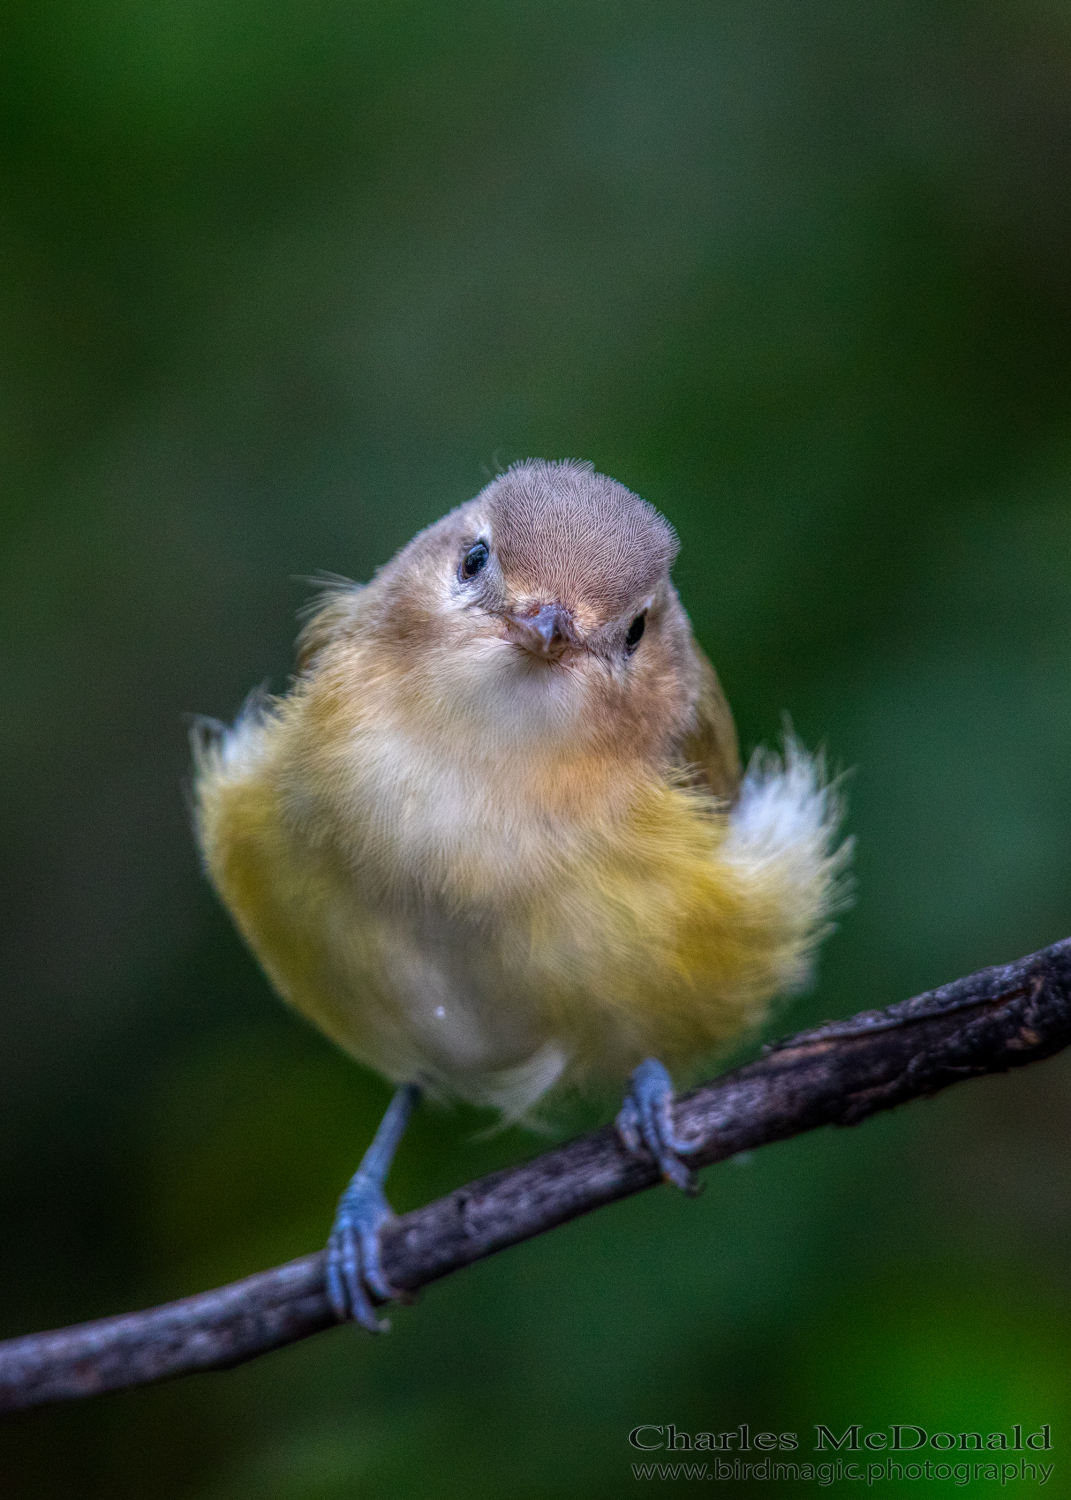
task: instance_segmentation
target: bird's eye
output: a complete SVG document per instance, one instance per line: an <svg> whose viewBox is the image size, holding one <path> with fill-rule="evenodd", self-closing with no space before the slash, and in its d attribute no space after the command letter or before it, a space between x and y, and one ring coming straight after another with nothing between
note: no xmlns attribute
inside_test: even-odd
<svg viewBox="0 0 1071 1500"><path fill-rule="evenodd" d="M646 611L635 617L631 623L625 637L625 645L626 653L630 655L635 651L644 633L646 618Z"/></svg>
<svg viewBox="0 0 1071 1500"><path fill-rule="evenodd" d="M460 566L459 573L462 580L469 580L476 576L485 566L489 557L489 551L487 545L482 541L477 541L463 556Z"/></svg>

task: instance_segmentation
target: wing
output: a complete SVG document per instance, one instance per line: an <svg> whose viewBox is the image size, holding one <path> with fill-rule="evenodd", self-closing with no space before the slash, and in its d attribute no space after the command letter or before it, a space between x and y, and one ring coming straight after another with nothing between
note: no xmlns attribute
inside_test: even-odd
<svg viewBox="0 0 1071 1500"><path fill-rule="evenodd" d="M694 640L692 644L700 675L700 686L693 727L681 744L681 759L694 776L696 783L730 803L735 802L742 776L736 732L731 710L713 667Z"/></svg>

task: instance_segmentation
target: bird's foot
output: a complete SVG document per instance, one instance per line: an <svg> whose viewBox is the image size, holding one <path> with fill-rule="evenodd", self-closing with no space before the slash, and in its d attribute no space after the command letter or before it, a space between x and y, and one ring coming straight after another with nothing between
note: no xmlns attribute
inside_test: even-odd
<svg viewBox="0 0 1071 1500"><path fill-rule="evenodd" d="M628 1150L639 1156L648 1151L655 1159L664 1178L690 1196L696 1196L701 1190L695 1171L679 1158L694 1153L698 1145L680 1139L674 1131L672 1112L674 1092L671 1078L665 1066L656 1058L647 1058L631 1074L627 1093L615 1122L618 1133Z"/></svg>
<svg viewBox="0 0 1071 1500"><path fill-rule="evenodd" d="M421 1094L417 1084L406 1084L397 1090L359 1167L339 1201L326 1252L326 1287L332 1307L339 1321L354 1320L371 1333L389 1332L390 1322L376 1318L371 1299L373 1295L382 1301L407 1300L406 1295L390 1285L381 1269L380 1236L383 1226L395 1217L384 1193L384 1182L411 1113Z"/></svg>
<svg viewBox="0 0 1071 1500"><path fill-rule="evenodd" d="M328 1294L333 1310L340 1321L354 1320L371 1333L389 1332L390 1322L376 1317L370 1293L383 1301L397 1300L400 1294L385 1278L381 1266L379 1237L383 1226L395 1217L379 1182L362 1174L359 1170L340 1199L327 1247L326 1277Z"/></svg>

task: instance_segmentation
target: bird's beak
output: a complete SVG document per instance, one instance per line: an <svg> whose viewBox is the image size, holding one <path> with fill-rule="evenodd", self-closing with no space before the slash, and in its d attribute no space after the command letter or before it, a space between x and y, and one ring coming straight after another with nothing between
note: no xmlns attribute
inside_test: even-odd
<svg viewBox="0 0 1071 1500"><path fill-rule="evenodd" d="M536 612L524 616L512 615L507 616L508 633L512 642L537 657L549 661L557 661L570 645L579 644L570 612L560 604L555 602L541 606Z"/></svg>

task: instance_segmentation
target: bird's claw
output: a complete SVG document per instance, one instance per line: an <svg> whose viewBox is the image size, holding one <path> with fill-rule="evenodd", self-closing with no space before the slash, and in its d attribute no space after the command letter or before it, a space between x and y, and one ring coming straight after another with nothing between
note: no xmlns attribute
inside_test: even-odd
<svg viewBox="0 0 1071 1500"><path fill-rule="evenodd" d="M689 1196L696 1196L702 1190L695 1171L679 1158L695 1152L698 1144L681 1140L674 1130L672 1116L674 1093L672 1081L664 1065L655 1058L649 1058L640 1064L631 1075L626 1095L615 1122L617 1131L627 1149L635 1155L642 1155L646 1150L655 1158L664 1178Z"/></svg>
<svg viewBox="0 0 1071 1500"><path fill-rule="evenodd" d="M387 1281L382 1271L380 1255L380 1231L395 1216L378 1182L358 1172L340 1199L326 1250L326 1281L329 1300L339 1321L354 1320L371 1333L381 1333L390 1331L390 1321L376 1318L370 1293L383 1301L399 1300L402 1294Z"/></svg>

